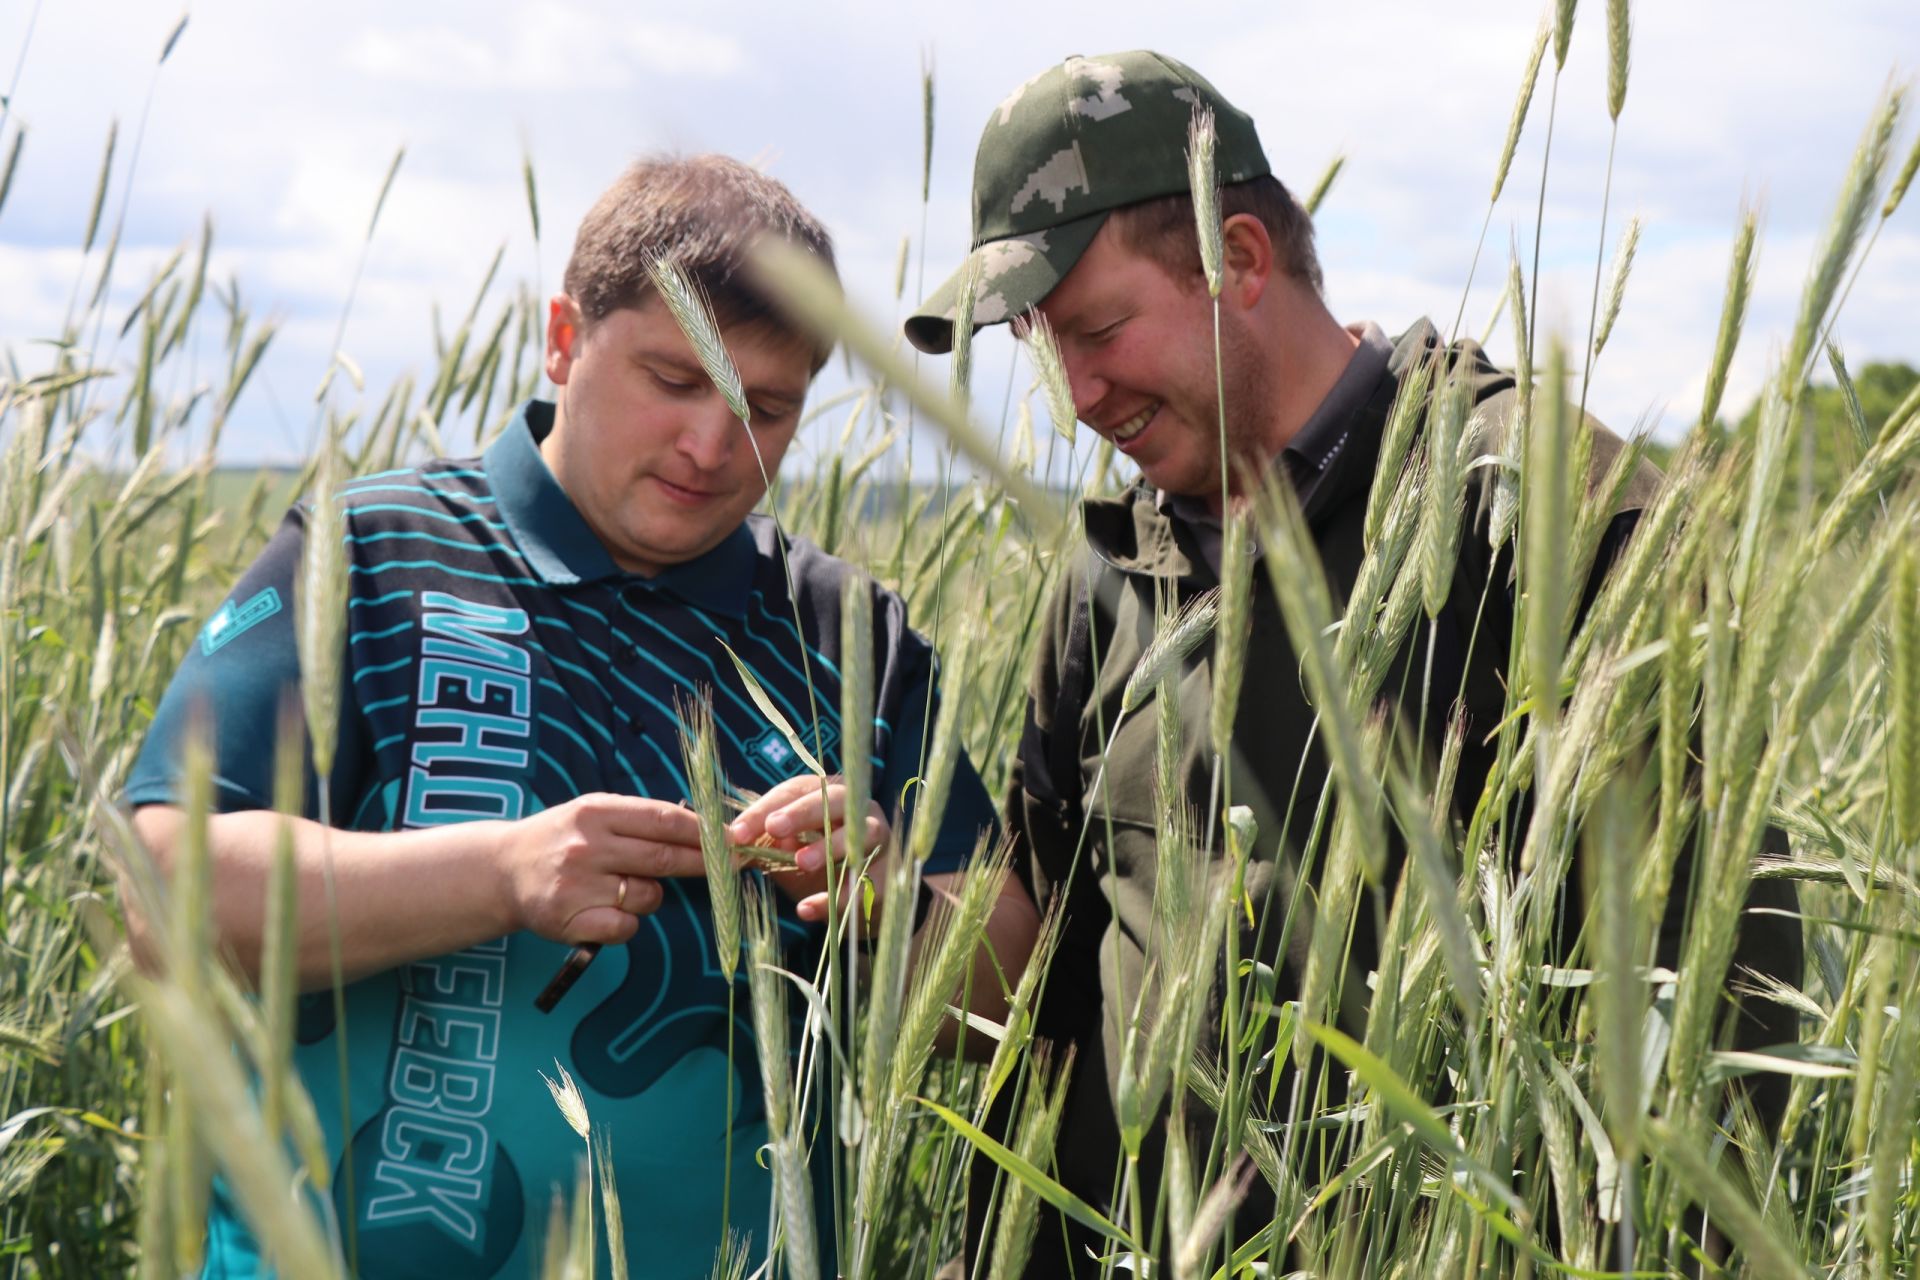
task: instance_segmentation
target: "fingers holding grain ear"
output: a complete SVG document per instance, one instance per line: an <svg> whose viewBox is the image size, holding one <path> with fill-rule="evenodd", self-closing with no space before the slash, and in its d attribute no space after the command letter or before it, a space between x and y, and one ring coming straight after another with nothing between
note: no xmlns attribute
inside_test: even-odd
<svg viewBox="0 0 1920 1280"><path fill-rule="evenodd" d="M869 800L865 816L856 823L847 817L847 790L839 777L829 778L824 787L817 778L807 777L787 780L755 801L729 825L729 836L736 844L749 844L768 839L774 846L794 852L801 871L817 871L823 866L829 851L837 858L856 856L884 846L892 833L880 805ZM850 827L856 835L856 846L849 850L846 834ZM821 839L831 824L831 841Z"/></svg>

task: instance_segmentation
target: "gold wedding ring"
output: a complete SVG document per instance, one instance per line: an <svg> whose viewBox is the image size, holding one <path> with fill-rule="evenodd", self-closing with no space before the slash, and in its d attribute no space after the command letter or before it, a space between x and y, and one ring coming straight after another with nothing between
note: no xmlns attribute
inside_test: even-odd
<svg viewBox="0 0 1920 1280"><path fill-rule="evenodd" d="M616 909L623 909L628 890L628 878L623 874L619 876L618 888L614 905Z"/></svg>

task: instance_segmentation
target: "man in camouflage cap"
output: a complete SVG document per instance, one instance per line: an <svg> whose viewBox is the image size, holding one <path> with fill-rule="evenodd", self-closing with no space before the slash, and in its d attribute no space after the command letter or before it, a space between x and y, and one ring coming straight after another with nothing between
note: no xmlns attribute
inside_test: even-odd
<svg viewBox="0 0 1920 1280"><path fill-rule="evenodd" d="M1037 1018L1042 1033L1078 1047L1056 1154L1062 1181L1085 1201L1126 1222L1117 1174L1138 994L1165 962L1154 946L1159 715L1120 712L1122 694L1155 630L1157 600L1187 601L1220 583L1224 509L1267 477L1293 490L1338 600L1348 594L1367 549L1365 514L1387 419L1404 379L1420 365L1444 367L1471 404L1477 434L1468 456L1494 453L1515 405L1514 382L1470 342L1449 343L1424 319L1393 340L1373 324L1342 326L1325 306L1310 219L1271 172L1251 120L1190 69L1166 56L1139 51L1068 59L1023 83L991 113L976 156L971 257L905 322L908 339L927 353L950 350L963 282L975 280L974 325L1045 318L1055 333L1078 418L1138 465L1142 477L1118 497L1085 502L1086 549L1069 564L1043 627L1021 743L1011 774L1007 819L1035 902L1062 895L1066 922ZM1251 908L1237 954L1272 967L1271 1003L1300 996L1312 924L1287 924L1301 874L1324 863L1326 827L1313 827L1328 768L1267 573L1254 572L1248 648L1227 775L1232 801L1251 806L1261 832L1243 882ZM1458 717L1465 730L1453 807L1469 815L1496 758L1487 736L1506 714L1507 639L1512 632L1511 539L1497 551L1487 535L1494 467L1467 473L1467 523L1443 606L1429 626L1410 627L1378 688L1389 721L1435 750L1443 727ZM1205 817L1215 792L1208 730L1217 658L1204 645L1159 687L1176 698L1181 750L1171 772L1177 798ZM1186 155L1190 124L1200 111L1213 116L1222 225L1218 304L1222 396L1215 386L1214 302L1203 276ZM1319 1016L1365 1035L1366 973L1379 963L1373 911L1359 910L1353 920L1346 970ZM1030 1276L1090 1273L1111 1243L1051 1214L1036 1245ZM1643 462L1620 490L1594 557L1589 602L1659 479ZM1738 961L1797 977L1799 936L1747 927ZM1136 1165L1142 1203L1154 1206L1166 1142L1163 1100ZM1268 1182L1256 1179L1233 1224L1241 1244L1274 1221ZM1622 442L1591 419L1590 490L1619 455ZM1213 1144L1211 1119L1189 1098L1191 1168L1197 1177ZM1224 983L1216 980L1202 1017L1202 1053L1218 1056ZM1758 1045L1792 1038L1791 1020L1743 1018L1741 1039ZM1387 887L1397 884L1405 852L1395 844L1381 854ZM1306 1081L1309 1114L1339 1092ZM1204 867L1215 883L1227 874L1218 839ZM1677 919L1663 931L1663 954L1677 951ZM1284 1070L1289 1047L1278 1045L1269 1069Z"/></svg>
<svg viewBox="0 0 1920 1280"><path fill-rule="evenodd" d="M1274 359L1230 360L1230 374L1259 384L1229 388L1229 439L1243 459L1264 469L1340 378L1361 342L1362 331L1342 329L1323 306L1310 222L1272 173L1251 120L1188 67L1164 55L1140 51L1091 58L1074 56L1021 84L991 114L978 149L974 184L973 253L906 323L907 337L924 352L947 352L964 280L978 281L971 319L978 326L1042 314L1050 321L1066 358L1080 417L1135 461L1163 494L1217 507L1220 472L1209 297L1201 290L1186 157L1189 123L1199 111L1212 115L1229 259L1221 317L1223 342L1230 356L1266 347ZM1388 346L1380 335L1368 368L1379 374Z"/></svg>
<svg viewBox="0 0 1920 1280"><path fill-rule="evenodd" d="M1115 208L1188 191L1187 128L1196 110L1212 110L1218 137L1217 157L1222 184L1231 185L1271 174L1251 119L1221 98L1206 81L1178 62L1146 51L1095 58L1072 57L1022 83L993 112L979 146L974 183L973 254L906 323L909 339L924 352L950 351L957 299L965 276L977 272L976 326L1010 320L1037 306L1070 271Z"/></svg>

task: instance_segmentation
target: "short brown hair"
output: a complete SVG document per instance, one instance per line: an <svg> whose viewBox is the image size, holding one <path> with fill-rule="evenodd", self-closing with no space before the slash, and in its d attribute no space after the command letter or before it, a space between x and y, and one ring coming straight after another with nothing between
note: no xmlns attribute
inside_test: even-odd
<svg viewBox="0 0 1920 1280"><path fill-rule="evenodd" d="M634 163L604 192L582 220L562 283L588 325L619 309L640 306L654 290L646 267L656 257L673 259L705 293L720 326L763 327L813 348L815 372L825 363L832 345L797 325L752 280L747 267L752 245L763 236L774 235L818 257L831 273L836 270L831 236L782 183L736 160L716 154L690 156L648 156Z"/></svg>
<svg viewBox="0 0 1920 1280"><path fill-rule="evenodd" d="M1259 218L1274 242L1277 258L1286 274L1322 293L1323 279L1315 250L1312 220L1277 178L1267 175L1221 188L1220 203L1222 221L1242 212ZM1109 218L1125 247L1150 258L1176 277L1201 275L1202 269L1191 194L1182 192L1116 208Z"/></svg>

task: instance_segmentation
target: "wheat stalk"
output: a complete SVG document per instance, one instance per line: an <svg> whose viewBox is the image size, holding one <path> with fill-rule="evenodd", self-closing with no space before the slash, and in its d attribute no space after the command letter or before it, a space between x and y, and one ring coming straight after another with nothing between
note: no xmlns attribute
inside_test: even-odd
<svg viewBox="0 0 1920 1280"><path fill-rule="evenodd" d="M1467 429L1468 389L1463 376L1448 376L1441 385L1427 433L1425 500L1421 508L1414 557L1419 570L1423 606L1430 619L1438 616L1448 596L1459 543L1459 524L1465 505L1466 451L1473 435Z"/></svg>
<svg viewBox="0 0 1920 1280"><path fill-rule="evenodd" d="M789 1275L796 1280L819 1280L819 1257L813 1213L813 1190L805 1147L796 1131L770 1141L768 1149L773 1171Z"/></svg>
<svg viewBox="0 0 1920 1280"><path fill-rule="evenodd" d="M1447 817L1466 731L1464 712L1451 718L1443 743L1442 761L1430 800L1419 796L1404 768L1391 769L1387 778L1393 790L1395 816L1406 839L1412 869L1424 894L1429 915L1437 932L1442 956L1451 984L1451 994L1471 1023L1478 1023L1483 1003L1479 961L1473 944L1473 929L1457 894L1457 878L1445 837L1449 835Z"/></svg>
<svg viewBox="0 0 1920 1280"><path fill-rule="evenodd" d="M292 1074L291 1054L297 1010L298 884L294 854L293 819L302 806L302 748L298 721L289 705L284 707L276 744L274 806L284 817L277 828L267 889L266 915L262 931L260 970L261 1013L267 1056L262 1065L262 1127L273 1134L284 1132L288 1087L299 1088Z"/></svg>
<svg viewBox="0 0 1920 1280"><path fill-rule="evenodd" d="M1816 338L1871 211L1888 156L1888 150L1904 106L1904 89L1889 88L1882 96L1851 159L1832 217L1821 241L1804 291L1783 367L1789 398L1797 398L1802 380L1808 376Z"/></svg>
<svg viewBox="0 0 1920 1280"><path fill-rule="evenodd" d="M1665 650L1661 658L1657 752L1659 775L1659 792L1652 854L1640 869L1635 888L1636 908L1643 921L1655 919L1669 894L1672 871L1692 821L1694 804L1686 793L1694 704L1699 686L1693 636L1694 609L1689 591L1675 591L1667 602L1665 614Z"/></svg>
<svg viewBox="0 0 1920 1280"><path fill-rule="evenodd" d="M1215 153L1217 140L1214 116L1210 109L1196 108L1190 122L1187 152L1189 183L1203 274L1210 297L1218 299L1222 290L1224 249Z"/></svg>
<svg viewBox="0 0 1920 1280"><path fill-rule="evenodd" d="M1022 340L1041 387L1055 435L1071 443L1075 435L1077 415L1072 391L1052 326L1043 313L1034 310L1022 322Z"/></svg>
<svg viewBox="0 0 1920 1280"><path fill-rule="evenodd" d="M1377 774L1365 767L1357 700L1365 695L1351 685L1327 635L1334 621L1326 577L1297 499L1288 487L1268 484L1259 508L1263 557L1293 650L1299 655L1333 774L1343 798L1343 811L1351 810L1363 829L1359 843L1374 857L1384 859Z"/></svg>
<svg viewBox="0 0 1920 1280"><path fill-rule="evenodd" d="M792 1112L793 1082L789 1063L787 993L779 972L778 923L767 891L750 884L743 891L743 901L751 1011L769 1130L772 1135L788 1133Z"/></svg>
<svg viewBox="0 0 1920 1280"><path fill-rule="evenodd" d="M930 182L934 135L935 84L933 55L931 49L923 51L921 72L923 137L922 170L922 201L924 205L930 198Z"/></svg>
<svg viewBox="0 0 1920 1280"><path fill-rule="evenodd" d="M1182 763L1185 743L1177 682L1170 678L1163 681L1155 694L1156 726L1153 776L1155 828L1155 876L1152 908L1157 929L1148 946L1166 944L1189 908L1194 861L1191 837L1191 819L1186 800L1186 778Z"/></svg>
<svg viewBox="0 0 1920 1280"><path fill-rule="evenodd" d="M941 1023L948 1018L948 1004L960 990L983 938L984 928L1008 876L1010 851L1004 844L990 853L977 851L961 884L957 901L936 904L923 933L924 940L909 985L892 1060L892 1076L888 1088L890 1104L896 1106L916 1090Z"/></svg>
<svg viewBox="0 0 1920 1280"><path fill-rule="evenodd" d="M975 326L973 319L981 282L981 267L978 259L970 257L963 270L953 318L949 394L954 403L964 412L969 405L971 397L972 346Z"/></svg>
<svg viewBox="0 0 1920 1280"><path fill-rule="evenodd" d="M1596 1042L1600 1050L1594 1062L1602 1093L1607 1103L1608 1129L1616 1148L1632 1159L1647 1101L1641 1087L1641 1035L1647 1007L1647 988L1638 971L1639 958L1644 951L1642 917L1633 900L1635 855L1645 845L1645 834L1635 817L1635 802L1621 779L1603 793L1587 837L1586 864L1589 877L1595 973L1599 980L1595 1008Z"/></svg>
<svg viewBox="0 0 1920 1280"><path fill-rule="evenodd" d="M1521 550L1526 598L1526 653L1528 682L1535 718L1550 732L1558 716L1564 627L1568 597L1566 542L1560 531L1568 527L1573 509L1569 411L1565 396L1565 352L1557 341L1551 344L1540 396L1545 400L1544 410L1534 415L1533 430L1527 439L1522 501L1524 526Z"/></svg>
<svg viewBox="0 0 1920 1280"><path fill-rule="evenodd" d="M1176 1280L1189 1280L1193 1267L1182 1267L1178 1247L1192 1236L1195 1210L1194 1176L1187 1147L1187 1119L1184 1107L1177 1102L1166 1125L1165 1151L1162 1175L1166 1199L1166 1230L1173 1255L1173 1270Z"/></svg>
<svg viewBox="0 0 1920 1280"><path fill-rule="evenodd" d="M1912 1165L1910 1146L1920 1074L1915 1065L1920 1058L1920 1034L1916 1034L1914 1018L1903 1016L1896 1030L1897 1043L1890 1059L1871 1138L1866 1210L1866 1239L1872 1276L1877 1280L1900 1274L1903 1258L1893 1247L1895 1205L1902 1183L1911 1177ZM1920 988L1913 979L1913 960L1907 957L1908 977L1900 994L1900 1008L1910 1012ZM1858 1109L1864 1113L1872 1102L1871 1090L1863 1087Z"/></svg>
<svg viewBox="0 0 1920 1280"><path fill-rule="evenodd" d="M1880 218L1883 222L1891 217L1902 201L1917 172L1920 172L1920 136L1916 136L1908 155L1890 188L1889 193L1880 210ZM16 152L19 141L16 137Z"/></svg>
<svg viewBox="0 0 1920 1280"><path fill-rule="evenodd" d="M1063 934L1063 903L1056 896L1048 905L1041 921L1036 942L1009 1001L1004 1033L997 1043L986 1070L975 1123L983 1122L987 1112L1006 1081L1023 1060L1022 1055L1033 1041L1033 1005Z"/></svg>
<svg viewBox="0 0 1920 1280"><path fill-rule="evenodd" d="M1129 714L1144 704L1148 696L1172 673L1178 671L1188 656L1213 630L1219 614L1219 591L1215 589L1192 596L1177 610L1164 616L1156 627L1154 635L1123 689L1120 714Z"/></svg>
<svg viewBox="0 0 1920 1280"><path fill-rule="evenodd" d="M677 261L657 255L647 261L647 274L655 289L691 346L698 361L737 419L744 424L750 424L751 412L740 376L727 350L707 299L697 284Z"/></svg>
<svg viewBox="0 0 1920 1280"><path fill-rule="evenodd" d="M1607 0L1608 74L1608 112L1611 119L1617 123L1625 102L1629 74L1631 25L1628 0Z"/></svg>
<svg viewBox="0 0 1920 1280"><path fill-rule="evenodd" d="M1427 395L1443 356L1422 356L1401 381L1383 433L1379 459L1376 464L1374 483L1369 492L1364 524L1365 541L1370 546L1379 540L1392 504L1404 487L1402 483L1405 462L1413 440L1427 412Z"/></svg>
<svg viewBox="0 0 1920 1280"><path fill-rule="evenodd" d="M1232 756L1232 735L1250 640L1253 555L1251 514L1243 508L1229 511L1222 533L1221 588L1218 619L1215 628L1213 673L1209 717L1209 741L1215 756L1225 761Z"/></svg>
<svg viewBox="0 0 1920 1280"><path fill-rule="evenodd" d="M1920 556L1910 547L1900 551L1890 603L1892 647L1889 717L1891 742L1887 762L1895 830L1901 842L1910 847L1920 841Z"/></svg>
<svg viewBox="0 0 1920 1280"><path fill-rule="evenodd" d="M1515 395L1514 399L1516 419L1513 427L1508 433L1508 439L1523 451L1531 435L1534 392L1532 331L1529 322L1525 281L1516 243L1510 247L1509 282L1515 333L1515 358L1514 363Z"/></svg>
<svg viewBox="0 0 1920 1280"><path fill-rule="evenodd" d="M324 779L331 775L337 743L349 573L346 548L346 530L339 490L342 484L337 436L329 432L315 473L313 499L309 510L294 606L302 693L315 773Z"/></svg>
<svg viewBox="0 0 1920 1280"><path fill-rule="evenodd" d="M1534 92L1551 31L1548 23L1543 19L1536 33L1518 94L1511 113L1505 139L1489 197L1489 205L1497 203L1510 169Z"/></svg>
<svg viewBox="0 0 1920 1280"><path fill-rule="evenodd" d="M594 1152L592 1163L597 1172L610 1264L610 1280L627 1280L629 1269L625 1243L623 1210L618 1191L611 1140L604 1125L593 1134ZM731 1241L731 1229L726 1238Z"/></svg>
<svg viewBox="0 0 1920 1280"><path fill-rule="evenodd" d="M1301 203L1301 207L1310 219L1316 215L1319 208L1330 191L1344 166L1345 155L1337 152L1330 160L1306 197Z"/></svg>
<svg viewBox="0 0 1920 1280"><path fill-rule="evenodd" d="M1362 881L1362 858L1357 844L1361 838L1349 805L1336 812L1326 863L1320 879L1318 905L1312 921L1307 964L1301 983L1300 1010L1293 1049L1296 1066L1305 1069L1315 1042L1306 1025L1327 1022L1329 1008L1337 1008L1339 982L1346 968L1351 924Z"/></svg>
<svg viewBox="0 0 1920 1280"><path fill-rule="evenodd" d="M576 1083L556 1058L555 1065L560 1078L557 1082L543 1072L539 1072L564 1120L575 1133L584 1140L591 1141L591 1120L583 1097Z"/></svg>
<svg viewBox="0 0 1920 1280"><path fill-rule="evenodd" d="M688 800L697 816L703 868L710 899L717 961L724 980L731 986L739 965L742 911L738 873L727 828L725 793L710 701L703 697L681 699L676 707L682 760L688 784Z"/></svg>
<svg viewBox="0 0 1920 1280"><path fill-rule="evenodd" d="M917 868L932 854L956 769L963 752L960 735L965 716L965 680L973 640L964 634L949 645L944 668L955 677L946 683L923 772L923 782L912 810L908 833L908 856Z"/></svg>
<svg viewBox="0 0 1920 1280"><path fill-rule="evenodd" d="M1556 73L1563 70L1567 56L1576 8L1577 0L1557 0L1554 17L1553 39Z"/></svg>
<svg viewBox="0 0 1920 1280"><path fill-rule="evenodd" d="M747 1246L748 1242L729 1227L716 1249L715 1261L709 1274L709 1280L747 1280L748 1270L751 1259Z"/></svg>
<svg viewBox="0 0 1920 1280"><path fill-rule="evenodd" d="M1611 270L1601 321L1594 340L1594 356L1596 360L1604 347L1616 321L1623 301L1627 279L1631 269L1642 227L1641 219L1637 215L1630 218L1619 243Z"/></svg>
<svg viewBox="0 0 1920 1280"><path fill-rule="evenodd" d="M913 915L909 905L915 901L920 886L919 866L911 859L895 856L887 861L884 893L868 988L865 1035L859 1080L862 1106L870 1127L875 1124L875 1110L896 1104L887 1089L909 972L909 952L913 929Z"/></svg>
<svg viewBox="0 0 1920 1280"><path fill-rule="evenodd" d="M1733 354L1738 344L1753 279L1753 256L1757 235L1757 214L1751 206L1743 207L1731 256L1719 328L1699 420L1703 425L1712 423L1718 412Z"/></svg>
<svg viewBox="0 0 1920 1280"><path fill-rule="evenodd" d="M1016 1126L1015 1152L1034 1166L1044 1167L1054 1150L1074 1057L1070 1049L1056 1071L1049 1071L1051 1057L1045 1049L1035 1050L1030 1059L1031 1071L1019 1122ZM1040 1198L1036 1190L1020 1179L1010 1179L1003 1194L987 1274L989 1280L1013 1280L1024 1273L1036 1233Z"/></svg>
<svg viewBox="0 0 1920 1280"><path fill-rule="evenodd" d="M1026 477L1008 468L994 442L952 399L931 388L898 352L895 343L856 316L825 267L810 254L793 246L763 242L756 251L753 266L785 305L810 328L839 340L887 384L902 391L921 412L947 433L954 446L986 475L991 475L1044 539L1058 533L1063 526L1057 507Z"/></svg>

